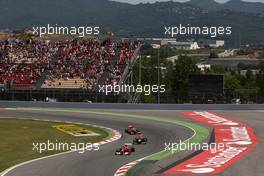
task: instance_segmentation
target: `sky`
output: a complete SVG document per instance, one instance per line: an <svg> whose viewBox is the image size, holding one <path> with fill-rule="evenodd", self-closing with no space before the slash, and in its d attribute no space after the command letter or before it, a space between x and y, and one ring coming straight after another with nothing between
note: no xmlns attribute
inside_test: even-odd
<svg viewBox="0 0 264 176"><path fill-rule="evenodd" d="M141 2L143 3L150 2L152 3L158 1L170 1L168 0L114 0L117 1L122 2L126 2L134 4L141 3ZM263 2L264 4L264 0L244 0L242 1L255 2ZM223 3L227 1L229 0L214 0L221 3ZM186 0L175 0L173 1L184 2L188 0Z"/></svg>

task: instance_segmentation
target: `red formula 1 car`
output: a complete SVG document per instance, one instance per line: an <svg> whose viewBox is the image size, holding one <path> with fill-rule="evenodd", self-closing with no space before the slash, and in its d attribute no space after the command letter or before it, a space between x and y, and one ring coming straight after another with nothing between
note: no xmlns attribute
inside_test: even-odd
<svg viewBox="0 0 264 176"><path fill-rule="evenodd" d="M135 135L143 133L142 132L131 125L129 125L125 130L125 132L131 135Z"/></svg>
<svg viewBox="0 0 264 176"><path fill-rule="evenodd" d="M119 148L121 149L117 149L115 153L115 155L129 155L133 152L135 152L135 149L131 143L128 143L124 144L124 145Z"/></svg>

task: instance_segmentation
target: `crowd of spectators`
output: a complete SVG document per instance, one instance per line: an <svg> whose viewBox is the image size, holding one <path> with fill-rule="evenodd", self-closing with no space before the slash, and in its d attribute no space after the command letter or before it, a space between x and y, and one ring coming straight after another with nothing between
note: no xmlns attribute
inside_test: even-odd
<svg viewBox="0 0 264 176"><path fill-rule="evenodd" d="M52 57L57 51L59 47L55 44L50 44L49 42L41 41L32 41L28 40L26 41L15 40L11 41L5 41L0 43L0 84L8 84L12 87L19 87L28 88L35 84L50 63Z"/></svg>
<svg viewBox="0 0 264 176"><path fill-rule="evenodd" d="M6 41L0 42L0 84L8 84L12 87L19 87L28 88L36 84L37 80L45 73L44 78L45 78L44 85L47 84L45 88L58 80L62 80L66 81L70 79L80 78L84 81L80 81L86 85L81 88L88 89L92 89L98 82L105 72L107 76L104 83L111 84L119 81L126 66L126 65L131 59L138 45L138 42L117 42L110 40L98 41L100 40L74 40L57 43L44 41L26 41L14 40L12 41ZM62 85L60 83L56 86Z"/></svg>
<svg viewBox="0 0 264 176"><path fill-rule="evenodd" d="M124 42L120 44L119 43L118 48L119 54L117 63L114 65L109 65L106 69L106 70L108 73L108 75L106 79L104 84L107 85L111 84L112 86L114 82L119 83L120 80L128 63L131 63L134 58L135 51L138 46L138 42Z"/></svg>
<svg viewBox="0 0 264 176"><path fill-rule="evenodd" d="M49 73L47 76L47 80L52 80L56 81L58 79L63 79L65 80L74 78L79 77L85 80L87 84L87 89L91 89L98 81L103 73L104 69L105 69L105 65L109 63L115 55L115 43L108 40L102 42L94 40L75 40L71 41L68 41L62 44L60 48L60 52L56 62L57 63L52 65L49 69Z"/></svg>

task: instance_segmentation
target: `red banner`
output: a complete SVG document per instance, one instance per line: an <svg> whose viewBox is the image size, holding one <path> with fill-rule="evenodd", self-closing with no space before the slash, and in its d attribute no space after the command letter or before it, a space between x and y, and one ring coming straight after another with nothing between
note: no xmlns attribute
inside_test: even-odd
<svg viewBox="0 0 264 176"><path fill-rule="evenodd" d="M188 117L205 124L207 125L216 127L217 126L235 126L242 125L242 123L236 120L231 119L215 113L204 111L194 111L192 112L183 112L182 114Z"/></svg>
<svg viewBox="0 0 264 176"><path fill-rule="evenodd" d="M258 143L258 140L252 128L248 126L241 124L234 120L215 114L207 112L186 112L183 114L201 122L215 127L215 146L217 146L203 152L195 156L164 172L164 174L217 174L223 171L228 167L248 153L255 148Z"/></svg>

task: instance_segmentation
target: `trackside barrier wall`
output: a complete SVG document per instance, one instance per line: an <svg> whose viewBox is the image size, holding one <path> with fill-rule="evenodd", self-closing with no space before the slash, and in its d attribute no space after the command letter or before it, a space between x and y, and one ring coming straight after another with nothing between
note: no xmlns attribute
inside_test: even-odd
<svg viewBox="0 0 264 176"><path fill-rule="evenodd" d="M233 104L123 104L115 103L117 104L107 103L83 103L61 102L53 102L55 103L47 102L40 102L12 101L0 101L0 108L25 107L46 108L79 108L100 109L143 109L156 110L154 109L161 110L264 110L264 104L239 104L241 105Z"/></svg>

